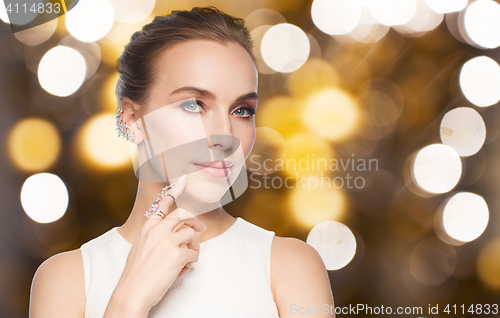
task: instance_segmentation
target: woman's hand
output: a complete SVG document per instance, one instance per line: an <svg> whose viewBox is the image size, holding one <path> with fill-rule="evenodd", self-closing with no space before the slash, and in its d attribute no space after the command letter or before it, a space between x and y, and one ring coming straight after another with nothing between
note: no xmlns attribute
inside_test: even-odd
<svg viewBox="0 0 500 318"><path fill-rule="evenodd" d="M198 259L200 245L196 233L205 230L206 226L194 215L183 209L178 208L164 218L154 214L149 216L140 230L129 253L123 273L113 295L119 297L122 302L132 302L135 309L143 313L148 311L159 302L176 278L185 274ZM176 198L185 190L187 177L183 175L176 180L174 185L168 192ZM159 209L166 214L174 201L172 197L165 195L159 202ZM184 229L176 231L183 224L188 225Z"/></svg>

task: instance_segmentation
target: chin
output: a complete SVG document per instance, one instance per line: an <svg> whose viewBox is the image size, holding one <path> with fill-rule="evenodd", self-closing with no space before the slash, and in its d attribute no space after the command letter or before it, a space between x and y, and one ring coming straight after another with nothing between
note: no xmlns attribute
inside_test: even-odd
<svg viewBox="0 0 500 318"><path fill-rule="evenodd" d="M196 172L188 175L188 182L184 191L185 194L191 198L199 202L206 203L211 203L218 202L227 191L230 187L233 181L231 177L229 178L215 178L204 175L200 172Z"/></svg>
<svg viewBox="0 0 500 318"><path fill-rule="evenodd" d="M227 189L224 191L220 191L216 193L215 192L211 193L207 193L199 192L196 190L194 190L198 192L192 193L187 193L185 194L191 198L191 199L196 201L200 203L204 203L209 204L219 202L222 197L227 190Z"/></svg>

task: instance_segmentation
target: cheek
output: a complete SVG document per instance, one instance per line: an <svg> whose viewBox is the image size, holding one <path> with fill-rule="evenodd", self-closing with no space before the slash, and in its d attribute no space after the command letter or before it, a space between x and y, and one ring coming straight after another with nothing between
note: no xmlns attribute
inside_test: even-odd
<svg viewBox="0 0 500 318"><path fill-rule="evenodd" d="M152 119L147 127L151 143L155 149L162 152L174 148L181 146L187 147L198 140L206 138L205 130L200 115L185 114L184 111L175 109L167 110L155 112L154 116L151 116Z"/></svg>
<svg viewBox="0 0 500 318"><path fill-rule="evenodd" d="M235 133L235 137L237 137L240 141L241 145L245 158L246 159L251 151L255 138L256 134L255 125L253 121L249 121L249 122L239 126L239 128Z"/></svg>

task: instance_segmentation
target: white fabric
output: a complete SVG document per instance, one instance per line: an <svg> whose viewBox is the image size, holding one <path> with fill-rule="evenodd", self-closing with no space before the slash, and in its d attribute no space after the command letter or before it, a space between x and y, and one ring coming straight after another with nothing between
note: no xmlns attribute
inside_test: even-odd
<svg viewBox="0 0 500 318"><path fill-rule="evenodd" d="M266 230L239 217L230 228L220 235L201 243L199 259L185 275L176 279L171 287L157 305L153 307L149 313L148 318L197 318L201 317L234 318L254 317L261 318L274 318L279 317L270 286L270 269L271 247L275 232ZM102 318L112 293L118 282L125 266L128 254L132 245L119 234L117 226L100 236L85 243L81 247L84 268L86 296L85 318Z"/></svg>

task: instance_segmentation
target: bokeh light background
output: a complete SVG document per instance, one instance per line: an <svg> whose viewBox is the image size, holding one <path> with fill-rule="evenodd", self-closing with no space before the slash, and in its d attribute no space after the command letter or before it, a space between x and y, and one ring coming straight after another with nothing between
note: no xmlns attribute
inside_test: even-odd
<svg viewBox="0 0 500 318"><path fill-rule="evenodd" d="M318 249L328 268L336 305L405 306L493 304L500 303L500 122L500 3L492 0L284 0L194 1L83 0L69 13L36 28L13 34L4 10L0 5L0 87L2 152L0 168L0 317L27 317L30 287L35 270L45 259L57 253L79 248L81 244L123 223L133 207L137 186L127 142L117 137L114 124L116 105L114 90L117 79L116 62L131 34L156 16L195 6L213 5L226 12L245 19L254 39L259 72L259 107L256 117L257 139L248 163L249 188L244 195L224 207L228 212L282 235L300 238ZM312 167L317 160L375 159L376 171L333 171L327 167ZM311 185L323 178L345 177L347 172L366 181L362 188L320 186L303 189L299 181L303 176ZM311 168L258 166L266 160L302 160Z"/></svg>

